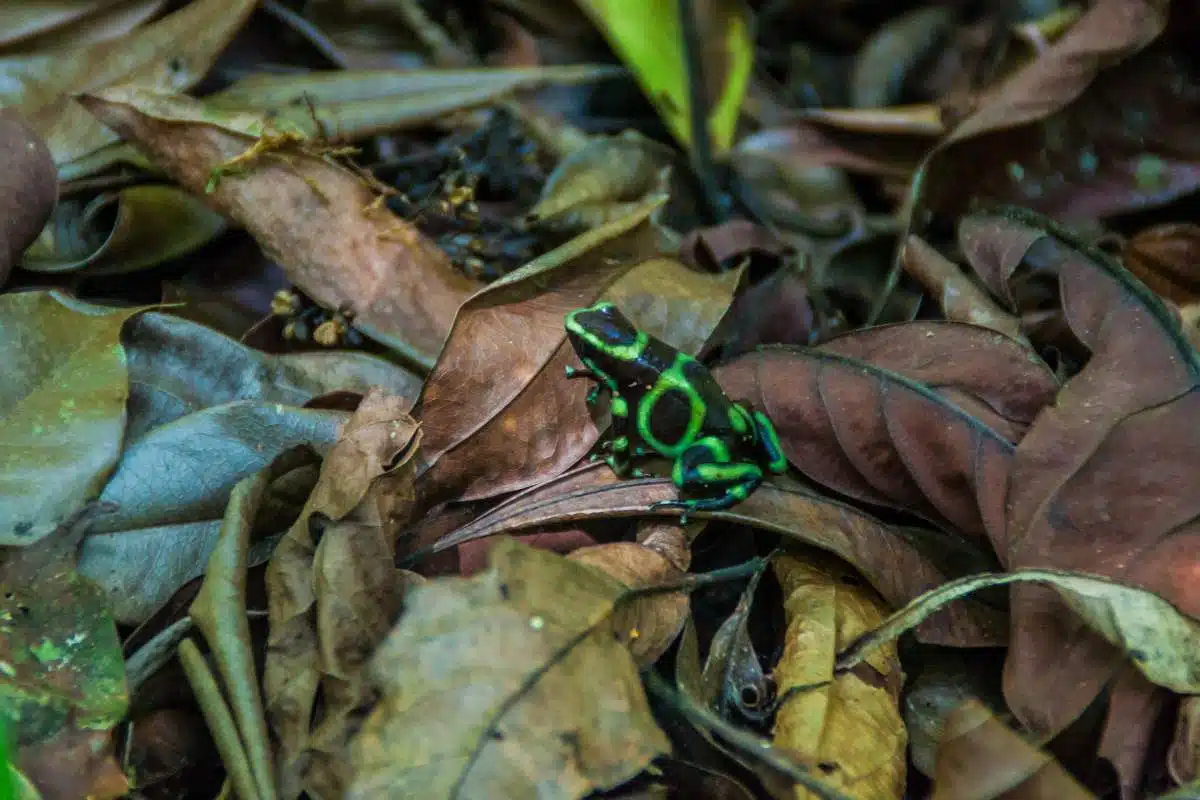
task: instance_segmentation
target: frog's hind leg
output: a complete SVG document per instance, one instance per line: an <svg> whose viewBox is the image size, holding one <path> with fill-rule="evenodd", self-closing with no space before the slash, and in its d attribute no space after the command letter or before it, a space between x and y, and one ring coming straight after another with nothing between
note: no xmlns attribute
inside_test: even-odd
<svg viewBox="0 0 1200 800"><path fill-rule="evenodd" d="M693 511L714 511L727 509L747 498L763 480L763 470L753 462L733 462L726 444L710 436L697 441L679 456L672 471L672 479L685 499L656 502L651 508L678 508L684 510L683 518Z"/></svg>

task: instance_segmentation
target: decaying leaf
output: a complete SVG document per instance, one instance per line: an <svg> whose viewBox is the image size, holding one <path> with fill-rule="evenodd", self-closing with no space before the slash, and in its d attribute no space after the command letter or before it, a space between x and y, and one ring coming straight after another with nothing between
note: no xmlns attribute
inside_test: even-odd
<svg viewBox="0 0 1200 800"><path fill-rule="evenodd" d="M560 161L545 182L538 203L527 212L523 220L524 224L576 231L584 231L617 221L642 204L648 196L670 192L669 176L676 157L669 148L633 132L627 132L618 136L597 138Z"/></svg>
<svg viewBox="0 0 1200 800"><path fill-rule="evenodd" d="M384 696L352 744L355 779L347 796L361 798L417 792L426 797L538 795L549 798L574 798L621 784L670 747L650 714L633 659L626 648L614 639L613 615L625 587L597 570L508 540L493 548L490 570L469 579L440 578L418 587L408 594L404 615L372 660L371 674Z"/></svg>
<svg viewBox="0 0 1200 800"><path fill-rule="evenodd" d="M907 736L898 706L903 676L895 648L877 650L853 671L834 675L835 654L855 638L878 624L888 609L870 587L864 586L852 569L828 557L809 554L779 556L772 565L783 591L786 627L784 650L774 672L781 703L773 726L774 746L799 755L803 762L816 763L824 780L857 798L898 800L904 796ZM797 786L795 797L808 800L817 796Z"/></svg>
<svg viewBox="0 0 1200 800"><path fill-rule="evenodd" d="M377 392L368 395L322 464L320 477L298 518L279 542L266 571L270 625L264 681L267 714L279 742L276 757L282 795L295 798L304 786L312 758L307 749L315 749L322 785L341 780L321 758L342 748L344 716L359 703L356 669L366 640L376 633L380 618L393 611L402 579L399 573L367 575L377 580L378 596L358 596L354 583L337 580L337 569L358 563L352 553L359 548L375 557L394 546L395 529L407 521L413 502L410 461L420 440L417 424L405 411L407 401ZM333 692L326 727L310 731L319 686ZM346 608L365 604L376 604L369 613L361 607L360 627L340 628ZM346 527L334 532L335 541L323 549L316 537L321 526L345 521ZM338 649L338 642L351 644L358 653ZM360 544L345 540L356 533Z"/></svg>
<svg viewBox="0 0 1200 800"><path fill-rule="evenodd" d="M1009 295L1012 276L1024 264L1056 273L1065 318L1075 336L1091 352L1090 362L1059 391L1055 404L1044 409L1014 451L1003 526L987 526L996 551L1008 568L1042 567L1093 574L1154 593L1186 615L1200 618L1200 592L1194 579L1200 564L1200 432L1194 423L1200 403L1200 356L1183 337L1177 320L1154 294L1099 249L1085 244L1039 215L1010 209L972 215L960 225L960 245L974 269L997 297ZM1023 723L1043 733L1060 731L1090 703L1115 668L1111 652L1094 641L1044 588L1015 588L1012 644L1006 675L1006 698Z"/></svg>
<svg viewBox="0 0 1200 800"><path fill-rule="evenodd" d="M63 528L54 536L25 548L5 548L0 565L0 617L4 622L4 636L0 638L0 660L7 666L0 680L0 717L6 735L16 747L16 761L46 796L75 796L92 791L100 796L115 797L127 788L113 758L111 734L128 709L124 664L117 629L98 589L74 570L74 553L85 519L71 529Z"/></svg>
<svg viewBox="0 0 1200 800"><path fill-rule="evenodd" d="M0 385L0 513L0 545L28 546L51 533L97 495L119 457L125 425L128 382L124 352L119 339L122 326L139 308L110 308L84 303L58 292L17 292L0 296L0 351L7 366L7 377Z"/></svg>
<svg viewBox="0 0 1200 800"><path fill-rule="evenodd" d="M1094 796L1076 781L1060 764L999 721L985 705L976 701L967 701L951 713L946 723L944 736L939 746L932 800L1036 800L1050 797L1065 800L1094 800Z"/></svg>
<svg viewBox="0 0 1200 800"><path fill-rule="evenodd" d="M377 203L379 195L363 178L286 135L265 133L262 115L219 111L184 96L159 93L137 87L120 87L82 96L81 101L92 113L153 156L156 162L188 191L206 195L213 206L245 226L271 258L280 263L292 282L325 307L347 314L365 333L380 338L400 354L420 365L432 364L445 338L456 310L477 285L452 267L447 256L414 228ZM244 163L230 165L241 156Z"/></svg>

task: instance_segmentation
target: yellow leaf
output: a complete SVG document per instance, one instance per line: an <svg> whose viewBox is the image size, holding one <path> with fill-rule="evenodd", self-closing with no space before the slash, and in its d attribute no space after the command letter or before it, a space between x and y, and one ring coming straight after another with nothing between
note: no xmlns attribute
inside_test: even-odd
<svg viewBox="0 0 1200 800"><path fill-rule="evenodd" d="M634 74L643 90L675 137L690 151L693 145L687 67L677 0L575 0L605 35L614 50ZM703 67L710 139L714 155L722 153L732 145L739 113L747 88L753 60L753 39L750 14L744 0L697 0L694 5L700 42L698 58Z"/></svg>
<svg viewBox="0 0 1200 800"><path fill-rule="evenodd" d="M862 633L880 624L888 609L851 567L821 553L805 553L802 558L784 555L773 563L783 591L787 628L784 653L776 669L778 696L783 700L776 717L773 735L775 745L814 765L825 782L861 800L900 798L904 795L907 735L898 707L902 675L895 647L874 652L869 662L856 671L833 675L835 653ZM814 797L807 790L797 786L794 796L799 800Z"/></svg>

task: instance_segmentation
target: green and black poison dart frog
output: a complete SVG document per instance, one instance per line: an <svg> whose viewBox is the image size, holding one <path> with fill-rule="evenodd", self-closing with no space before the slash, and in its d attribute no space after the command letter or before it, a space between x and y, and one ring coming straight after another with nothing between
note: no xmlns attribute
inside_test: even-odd
<svg viewBox="0 0 1200 800"><path fill-rule="evenodd" d="M730 401L706 368L693 357L638 329L610 302L568 312L564 321L568 337L585 369L566 368L567 378L586 377L598 382L586 399L593 405L604 388L611 394L612 437L603 445L609 453L605 460L618 476L645 474L632 467L631 458L655 454L674 460L672 479L681 492L681 500L656 502L652 508L681 508L684 522L690 512L726 509L749 496L761 482L765 472L782 473L789 467L775 430L766 415Z"/></svg>

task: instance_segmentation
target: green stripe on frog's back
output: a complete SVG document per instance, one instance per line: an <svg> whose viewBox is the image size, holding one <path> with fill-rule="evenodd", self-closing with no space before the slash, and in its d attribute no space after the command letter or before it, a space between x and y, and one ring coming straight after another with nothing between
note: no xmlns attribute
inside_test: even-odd
<svg viewBox="0 0 1200 800"><path fill-rule="evenodd" d="M683 373L687 365L696 363L694 358L679 351L670 367L662 372L638 404L636 424L638 433L648 446L669 458L676 458L693 443L703 427L708 407L707 403L696 390L692 381ZM652 417L656 404L669 392L676 392L682 395L688 405L688 419L683 433L677 441L672 443L664 442L655 435L652 425Z"/></svg>

